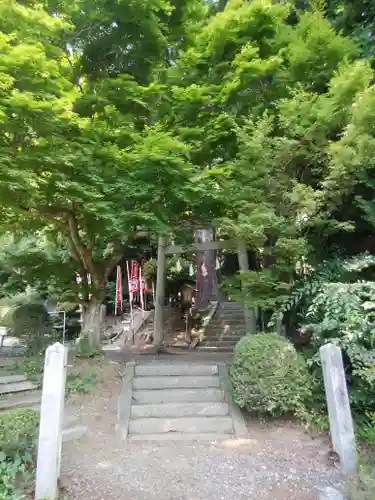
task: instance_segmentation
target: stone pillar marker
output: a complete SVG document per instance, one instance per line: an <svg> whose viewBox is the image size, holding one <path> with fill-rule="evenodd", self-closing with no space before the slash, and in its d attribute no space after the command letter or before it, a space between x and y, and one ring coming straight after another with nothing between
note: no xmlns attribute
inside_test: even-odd
<svg viewBox="0 0 375 500"><path fill-rule="evenodd" d="M35 499L40 500L45 499L54 500L58 498L58 481L60 473L62 428L63 420L66 376L68 348L59 343L55 343L46 350L45 358L40 422L38 447Z"/></svg>
<svg viewBox="0 0 375 500"><path fill-rule="evenodd" d="M355 438L344 369L342 356L340 348L333 344L326 344L320 348L320 356L322 363L325 390L328 409L331 437L333 449L339 456L340 459L341 469L344 474L355 474L357 469L357 459Z"/></svg>
<svg viewBox="0 0 375 500"><path fill-rule="evenodd" d="M5 337L7 334L7 328L2 326L0 326L0 350L3 346Z"/></svg>

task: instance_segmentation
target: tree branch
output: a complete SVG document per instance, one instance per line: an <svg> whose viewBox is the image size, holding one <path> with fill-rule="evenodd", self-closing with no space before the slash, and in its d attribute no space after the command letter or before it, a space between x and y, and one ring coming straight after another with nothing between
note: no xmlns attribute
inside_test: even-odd
<svg viewBox="0 0 375 500"><path fill-rule="evenodd" d="M65 217L68 223L69 231L69 238L73 244L77 252L86 270L91 273L94 278L95 272L92 256L91 252L87 248L83 242L79 234L78 226L77 221L75 215L71 212L65 212Z"/></svg>
<svg viewBox="0 0 375 500"><path fill-rule="evenodd" d="M109 274L122 257L124 252L123 246L118 238L113 243L113 250L112 255L108 257L105 263L105 271L107 277Z"/></svg>
<svg viewBox="0 0 375 500"><path fill-rule="evenodd" d="M82 261L79 254L77 249L72 238L69 230L64 234L66 234L66 238L67 238L70 249L71 254L73 259L77 261L82 262Z"/></svg>

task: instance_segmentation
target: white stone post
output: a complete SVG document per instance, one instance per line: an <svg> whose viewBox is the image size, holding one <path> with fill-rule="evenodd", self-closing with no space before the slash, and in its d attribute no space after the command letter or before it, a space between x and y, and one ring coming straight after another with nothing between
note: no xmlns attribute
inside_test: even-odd
<svg viewBox="0 0 375 500"><path fill-rule="evenodd" d="M63 419L67 362L68 348L57 342L46 350L45 358L41 409L38 447L35 499L40 500L44 499L53 500L58 499L58 481L60 473L62 428Z"/></svg>
<svg viewBox="0 0 375 500"><path fill-rule="evenodd" d="M356 473L357 463L356 444L346 382L344 367L340 348L333 344L327 344L320 348L320 355L322 363L325 389L328 409L331 437L333 450L338 454L340 459L341 469L344 474L352 474Z"/></svg>
<svg viewBox="0 0 375 500"><path fill-rule="evenodd" d="M2 326L0 326L0 349L2 349L4 342L5 337L7 334L7 328Z"/></svg>

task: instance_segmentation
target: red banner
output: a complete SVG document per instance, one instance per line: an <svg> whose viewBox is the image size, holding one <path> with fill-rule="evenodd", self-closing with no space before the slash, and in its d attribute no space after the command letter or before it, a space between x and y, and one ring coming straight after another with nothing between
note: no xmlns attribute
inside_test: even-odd
<svg viewBox="0 0 375 500"><path fill-rule="evenodd" d="M134 293L138 293L140 291L139 272L139 266L137 261L133 260L132 262L131 260L131 277L130 281L131 291L134 295Z"/></svg>
<svg viewBox="0 0 375 500"><path fill-rule="evenodd" d="M122 304L123 298L122 282L121 267L117 265L116 287L116 304Z"/></svg>

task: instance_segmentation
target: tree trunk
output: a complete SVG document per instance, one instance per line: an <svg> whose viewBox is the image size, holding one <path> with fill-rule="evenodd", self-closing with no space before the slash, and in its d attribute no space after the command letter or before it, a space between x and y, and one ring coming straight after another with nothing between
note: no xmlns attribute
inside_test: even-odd
<svg viewBox="0 0 375 500"><path fill-rule="evenodd" d="M241 240L238 240L237 252L239 265L240 275L247 272L249 269L249 264L247 250L245 243ZM245 304L244 308L245 324L247 333L256 333L257 325L256 317L256 313L255 309L249 309ZM243 281L242 286L243 290L246 290Z"/></svg>
<svg viewBox="0 0 375 500"><path fill-rule="evenodd" d="M154 323L153 340L153 345L158 348L159 348L163 341L164 325L164 306L166 275L166 258L165 254L166 238L160 235L158 243L157 266L157 276L156 281L155 302Z"/></svg>
<svg viewBox="0 0 375 500"><path fill-rule="evenodd" d="M206 308L210 301L214 301L218 300L219 292L216 268L217 250L207 250L198 252L197 251L196 262L197 267L196 282L197 293L196 298L196 305L198 309ZM195 231L195 240L197 243L214 242L214 230L212 227L198 230Z"/></svg>
<svg viewBox="0 0 375 500"><path fill-rule="evenodd" d="M267 235L267 240L264 246L263 253L262 265L263 269L271 268L276 266L277 262L275 254L275 248L277 239L271 235ZM275 331L280 335L285 335L285 330L284 326L282 322L282 317L277 316L275 323ZM275 310L268 311L264 309L263 317L269 318L275 311ZM268 324L268 321L265 322Z"/></svg>
<svg viewBox="0 0 375 500"><path fill-rule="evenodd" d="M82 327L81 338L87 338L90 350L97 350L100 346L100 337L102 314L102 301L94 298L92 298L89 302L84 305L83 310L83 320Z"/></svg>

